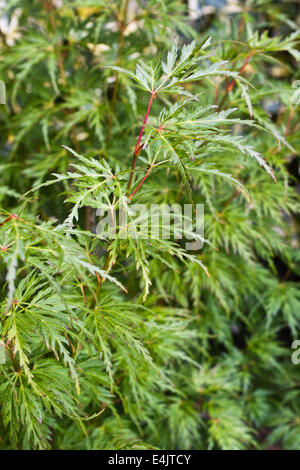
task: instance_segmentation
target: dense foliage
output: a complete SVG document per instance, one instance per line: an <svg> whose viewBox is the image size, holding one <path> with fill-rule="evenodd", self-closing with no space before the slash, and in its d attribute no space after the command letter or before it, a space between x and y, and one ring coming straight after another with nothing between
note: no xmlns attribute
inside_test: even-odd
<svg viewBox="0 0 300 470"><path fill-rule="evenodd" d="M198 2L218 6L206 16L204 8L191 12L181 0L84 0L10 0L0 2L0 79L6 83L6 105L0 105L1 136L0 141L0 274L1 278L0 343L0 448L37 449L191 449L300 448L299 367L291 362L291 342L299 336L300 303L299 276L299 198L298 161L300 146L299 106L300 58L299 3L265 0L230 3ZM204 247L196 251L185 250L185 239L139 236L142 222L130 213L132 201L145 204L204 203ZM97 235L98 209L119 209L128 215L127 239L118 231L112 241Z"/></svg>

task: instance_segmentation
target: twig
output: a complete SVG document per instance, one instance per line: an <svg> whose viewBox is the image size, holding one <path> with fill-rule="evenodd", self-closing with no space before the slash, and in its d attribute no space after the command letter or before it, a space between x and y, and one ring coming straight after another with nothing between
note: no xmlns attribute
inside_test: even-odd
<svg viewBox="0 0 300 470"><path fill-rule="evenodd" d="M127 21L127 17L129 0L125 0L123 12L122 19L118 19L120 34L116 64L117 66L121 64L121 59L124 43L124 35L126 27L128 26ZM116 76L112 94L111 108L112 114L115 109L116 100L118 91L119 83L118 77ZM112 119L111 113L108 117L107 136L107 140L110 140L111 133Z"/></svg>
<svg viewBox="0 0 300 470"><path fill-rule="evenodd" d="M286 126L284 133L285 136L288 136L290 129L291 123L294 116L295 108L296 107L291 107L288 118Z"/></svg>
<svg viewBox="0 0 300 470"><path fill-rule="evenodd" d="M152 91L151 94L143 124L138 137L134 151L132 164L131 171L128 183L127 189L129 195L131 188L137 159L142 148L142 145L140 144L141 140L149 115L153 100L156 96L154 91ZM142 180L137 187L129 197L130 201L134 195L144 182L149 175L154 165L151 165ZM111 253L112 252L108 251L105 263L103 270L106 271L110 264L111 258ZM96 296L99 294L101 286L106 279L102 278L98 282L98 288L97 286ZM109 249L109 244L108 247Z"/></svg>
<svg viewBox="0 0 300 470"><path fill-rule="evenodd" d="M0 222L0 227L7 223L8 222L13 219L17 219L19 218L18 215L14 214L11 214L10 216L1 223Z"/></svg>
<svg viewBox="0 0 300 470"><path fill-rule="evenodd" d="M129 197L130 201L131 200L138 190L143 184L145 180L146 180L150 173L154 165L151 165L149 169L147 171L142 180L136 188Z"/></svg>
<svg viewBox="0 0 300 470"><path fill-rule="evenodd" d="M53 0L47 0L43 2L45 7L49 14L49 18L52 32L54 34L56 31L56 23L54 11L55 7L53 3ZM64 85L66 84L66 78L65 71L63 65L63 58L60 49L60 47L56 45L55 50L55 51L57 55L57 59L60 75L61 80Z"/></svg>
<svg viewBox="0 0 300 470"><path fill-rule="evenodd" d="M226 81L227 83L226 90L222 100L219 105L219 108L222 108L227 98L229 93L234 87L236 83L236 81L234 78L230 84L228 82L228 78ZM255 53L256 51L253 49L246 57L239 71L239 74L241 74L251 59Z"/></svg>
<svg viewBox="0 0 300 470"><path fill-rule="evenodd" d="M143 132L145 128L149 115L152 103L156 96L154 91L152 91L147 110L143 125L140 132L134 151L132 166L130 175L127 188L129 193L131 188L137 159L142 148L140 144Z"/></svg>

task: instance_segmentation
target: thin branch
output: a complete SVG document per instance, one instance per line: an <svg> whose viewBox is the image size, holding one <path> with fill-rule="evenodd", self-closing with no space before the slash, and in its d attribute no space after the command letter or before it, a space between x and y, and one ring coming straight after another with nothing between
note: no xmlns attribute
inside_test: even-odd
<svg viewBox="0 0 300 470"><path fill-rule="evenodd" d="M127 188L129 193L131 188L133 180L134 172L136 164L137 159L142 148L140 144L141 140L149 115L153 100L154 99L156 98L155 92L153 91L152 90L150 99L148 105L147 111L145 116L143 125L140 132L134 151L132 166L130 175Z"/></svg>
<svg viewBox="0 0 300 470"><path fill-rule="evenodd" d="M145 180L146 180L150 173L154 165L151 165L149 169L147 171L143 178L139 184L129 197L130 201L131 200L138 190L143 184Z"/></svg>
<svg viewBox="0 0 300 470"><path fill-rule="evenodd" d="M118 20L120 35L117 56L116 65L120 65L121 61L124 44L124 34L127 26L128 26L127 22L128 10L129 0L125 0L122 18L119 17ZM118 76L116 75L112 95L111 110L113 114L115 110L116 101L118 92L119 84ZM107 136L107 140L110 140L111 134L112 118L112 114L109 114L108 119ZM116 13L118 16L118 11Z"/></svg>
<svg viewBox="0 0 300 470"><path fill-rule="evenodd" d="M13 219L17 219L19 218L18 215L14 214L11 214L10 216L1 223L0 222L0 227L7 223L8 222Z"/></svg>
<svg viewBox="0 0 300 470"><path fill-rule="evenodd" d="M55 6L53 2L53 0L45 0L47 1L43 2L45 7L49 14L49 18L51 27L51 30L53 34L55 33L57 29L55 16L54 9L55 11ZM63 63L63 57L61 53L60 47L56 43L55 47L55 51L57 55L57 61L60 74L60 78L64 86L66 83L66 77L64 68Z"/></svg>
<svg viewBox="0 0 300 470"><path fill-rule="evenodd" d="M225 93L222 100L219 105L220 110L223 106L227 98L229 93L234 87L236 83L236 81L234 78L230 84L229 85L228 80L226 76L226 84L227 84ZM239 70L239 74L241 74L251 59L255 53L256 51L253 49L246 57L240 69Z"/></svg>

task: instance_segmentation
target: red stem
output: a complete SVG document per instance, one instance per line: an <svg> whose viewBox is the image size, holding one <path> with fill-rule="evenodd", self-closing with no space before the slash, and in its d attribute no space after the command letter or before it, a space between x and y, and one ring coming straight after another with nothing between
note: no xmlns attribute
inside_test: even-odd
<svg viewBox="0 0 300 470"><path fill-rule="evenodd" d="M10 216L1 223L0 222L0 227L7 223L8 222L12 219L18 219L18 216L15 214L11 214Z"/></svg>
<svg viewBox="0 0 300 470"><path fill-rule="evenodd" d="M142 185L148 176L152 169L152 165L147 171L143 178L139 184L129 197L130 201L132 198L138 190Z"/></svg>
<svg viewBox="0 0 300 470"><path fill-rule="evenodd" d="M244 60L244 61L239 71L239 74L241 74L251 59L254 54L255 51L253 49ZM228 88L227 86L228 92L231 91L234 86L236 82L234 79L229 86Z"/></svg>
<svg viewBox="0 0 300 470"><path fill-rule="evenodd" d="M224 96L219 105L219 109L221 109L223 106L227 98L230 91L232 90L236 83L235 79L234 78L230 84L229 83L227 76L226 78L226 88ZM239 73L241 74L249 62L256 51L254 50L252 50L247 56L244 60L244 61L240 69L239 68Z"/></svg>
<svg viewBox="0 0 300 470"><path fill-rule="evenodd" d="M129 194L132 185L135 167L138 156L142 148L142 145L140 144L143 132L146 125L153 100L154 99L156 98L154 91L152 91L147 110L143 125L140 132L134 151L134 153L131 171L129 179L127 189L128 187L128 192Z"/></svg>
<svg viewBox="0 0 300 470"><path fill-rule="evenodd" d="M155 95L153 91L152 91L148 106L146 114L143 125L140 132L135 148L134 152L135 156L137 154L138 156L140 149L140 142L142 137L143 131L146 125L149 115L149 114L153 100L155 97Z"/></svg>

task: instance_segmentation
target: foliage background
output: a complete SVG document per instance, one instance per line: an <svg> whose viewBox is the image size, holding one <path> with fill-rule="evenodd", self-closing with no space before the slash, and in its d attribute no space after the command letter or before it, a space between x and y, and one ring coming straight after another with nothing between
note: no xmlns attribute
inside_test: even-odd
<svg viewBox="0 0 300 470"><path fill-rule="evenodd" d="M291 344L299 335L300 298L299 283L299 99L295 82L299 77L300 10L298 1L189 1L170 0L128 1L9 0L1 2L0 39L0 78L6 82L7 104L0 107L0 191L1 217L0 234L1 255L0 428L0 448L109 449L133 448L196 449L300 448L299 366L291 364ZM217 141L224 127L197 149L196 159L203 171L191 170L191 186L195 202L205 202L205 236L218 251L207 244L195 257L209 269L209 279L199 263L181 261L177 248L120 247L115 265L105 266L107 243L87 236L96 229L95 202L84 195L78 207L78 231L68 238L63 223L81 193L92 185L91 167L110 176L110 169L128 170L149 97L125 74L101 67L111 65L134 71L138 58L149 64L160 52L169 51L178 35L180 44L212 36L212 61L228 60L228 69L242 74L253 86L247 90L237 85L228 90L231 80L221 76L185 84L185 91L199 95L199 106L220 105L221 109L237 108L234 119L252 119L270 132L232 122L228 145ZM189 202L182 174L175 166L163 167L148 177L136 201L160 203ZM252 159L247 157L231 143L238 134L273 167L277 183ZM148 128L150 132L161 109L183 99L175 92L154 101ZM63 178L18 201L25 192L61 173L83 172L77 183ZM212 169L235 177L250 193L255 207L251 207L233 180L219 177ZM127 294L110 278L99 288L99 277L107 277L104 267L127 288ZM62 144L87 157L74 170L74 156ZM139 160L139 171L145 172L148 160L144 151ZM149 296L143 304L145 277L151 281ZM185 136L173 134L174 145ZM195 129L202 138L206 130Z"/></svg>

